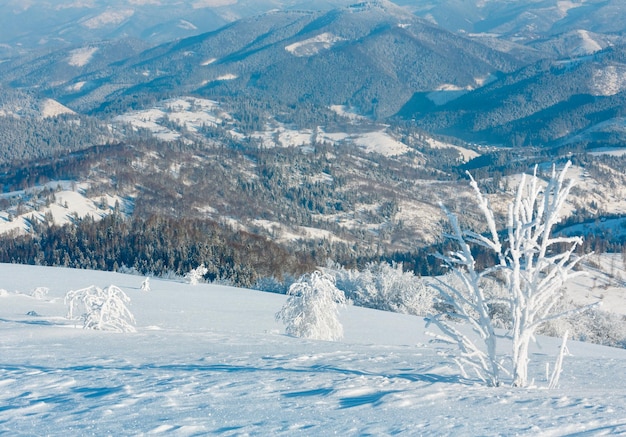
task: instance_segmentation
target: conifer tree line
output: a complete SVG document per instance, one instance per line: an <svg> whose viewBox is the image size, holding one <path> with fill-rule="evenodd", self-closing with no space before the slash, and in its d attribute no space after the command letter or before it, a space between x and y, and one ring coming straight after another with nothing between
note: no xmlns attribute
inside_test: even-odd
<svg viewBox="0 0 626 437"><path fill-rule="evenodd" d="M251 287L259 278L278 276L283 274L299 275L314 268L311 258L303 254L294 254L262 237L243 232L236 232L223 227L210 220L192 219L178 219L154 216L145 220L141 219L126 220L118 213L114 213L96 222L89 216L72 224L59 227L55 226L35 225L34 232L28 235L15 237L3 237L0 249L0 262L31 264L116 271L124 268L133 269L142 274L159 276L174 275L181 276L203 263L209 270L205 276L208 280L224 280L236 285Z"/></svg>

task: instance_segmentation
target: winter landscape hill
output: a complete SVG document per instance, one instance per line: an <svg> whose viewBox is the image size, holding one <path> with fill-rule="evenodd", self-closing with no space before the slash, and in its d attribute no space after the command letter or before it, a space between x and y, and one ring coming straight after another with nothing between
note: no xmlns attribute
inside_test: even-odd
<svg viewBox="0 0 626 437"><path fill-rule="evenodd" d="M150 291L140 290L143 277L103 272L2 264L1 268L0 323L2 334L0 431L12 435L104 434L169 435L325 435L331 433L346 435L598 435L618 435L626 432L625 379L620 377L626 364L626 351L577 342L569 342L559 388L546 390L546 363L553 363L561 340L540 337L531 354L534 385L529 389L488 388L471 379L461 377L445 346L430 342L423 318L348 306L339 313L345 335L341 341L328 342L289 337L273 316L285 302L285 296L216 285L192 285L173 280L150 279ZM136 333L122 333L81 329L80 322L67 320L66 292L93 285L104 287L113 284L123 289L131 299L129 306L136 319Z"/></svg>
<svg viewBox="0 0 626 437"><path fill-rule="evenodd" d="M0 433L11 435L105 434L234 435L626 435L625 380L620 378L626 363L626 207L625 38L626 8L621 0L381 0L357 2L340 0L28 1L0 0L0 346ZM333 342L291 337L275 315L292 297L283 295L314 271L324 271L349 301L339 314L345 337ZM523 174L537 174L537 196L555 196L553 171L576 183L559 209L543 202L555 240L543 249L514 251L511 210ZM512 284L531 293L553 283L540 326L529 321L525 333L540 334L531 346L528 379L516 369L526 361L509 353L520 346L517 310L524 300L504 293ZM126 333L81 328L103 326L102 308L119 313L123 292L130 298ZM460 304L444 297L457 286L446 271L479 275L465 284L477 294ZM431 336L436 325L477 353L464 355ZM485 351L470 348L477 320L486 330ZM562 263L559 276L550 261L575 240L577 245ZM106 290L115 297L78 308L75 303ZM520 232L533 232L543 226L541 218L521 225ZM469 249L453 239L457 231L473 245ZM478 363L476 375L456 365ZM567 332L573 340L563 349L559 338ZM319 313L326 317L335 313L328 305ZM519 271L534 277L523 283ZM574 276L561 287L559 277Z"/></svg>

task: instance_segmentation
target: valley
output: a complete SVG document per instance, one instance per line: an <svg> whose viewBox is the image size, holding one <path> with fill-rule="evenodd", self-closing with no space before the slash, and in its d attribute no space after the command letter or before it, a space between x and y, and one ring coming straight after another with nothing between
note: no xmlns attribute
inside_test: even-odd
<svg viewBox="0 0 626 437"><path fill-rule="evenodd" d="M621 10L619 3L590 0L578 2L432 2L424 0L417 2L299 2L273 10L260 1L253 10L247 2L199 6L195 11L221 18L205 21L204 28L187 14L191 11L136 4L120 15L96 1L87 9L77 5L56 12L71 28L62 41L34 44L25 37L0 40L7 50L0 65L0 121L3 196L1 232L28 239L47 226L74 225L88 215L96 221L116 213L131 221L159 216L174 220L207 220L227 229L268 239L298 258L323 264L328 259L351 266L381 260L402 262L422 275L438 271L431 254L440 250L446 221L440 205L463 213L463 219L480 229L479 215L472 205L467 170L477 179L497 210L511 198L519 174L572 160L577 186L569 201L563 227L618 219L626 212L623 104L624 36L607 14ZM621 251L622 235L593 225L587 233L589 247ZM121 34L157 11L169 16L167 29L143 22L147 33L126 37ZM13 10L16 20L32 16L36 9ZM529 26L529 18L542 16L541 26ZM464 24L448 19L461 14L468 18ZM85 17L72 22L70 12Z"/></svg>

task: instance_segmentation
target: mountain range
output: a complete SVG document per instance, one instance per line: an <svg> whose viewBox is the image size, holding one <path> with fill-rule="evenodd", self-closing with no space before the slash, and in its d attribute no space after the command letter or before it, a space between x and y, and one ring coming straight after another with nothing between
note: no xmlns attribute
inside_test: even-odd
<svg viewBox="0 0 626 437"><path fill-rule="evenodd" d="M543 163L574 157L579 174L592 179L571 204L579 222L623 212L620 193L625 165L619 151L625 137L626 47L623 30L624 7L617 1L389 1L200 1L171 4L160 0L117 3L93 1L63 4L43 2L26 6L4 1L6 27L0 26L0 124L2 179L6 220L41 209L41 201L25 200L20 190L59 179L77 180L91 187L81 194L99 204L100 195L123 200L125 214L205 218L278 241L296 252L309 252L317 262L334 253L349 262L404 254L420 246L437 244L444 217L437 204L443 201L465 209L468 194L463 175L468 168L483 179L484 190L508 196L513 175ZM34 17L53 16L51 26L36 26Z"/></svg>

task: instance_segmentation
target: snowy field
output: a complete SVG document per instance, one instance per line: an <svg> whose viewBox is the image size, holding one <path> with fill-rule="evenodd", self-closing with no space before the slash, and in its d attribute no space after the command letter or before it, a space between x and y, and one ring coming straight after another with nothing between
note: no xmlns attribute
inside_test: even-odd
<svg viewBox="0 0 626 437"><path fill-rule="evenodd" d="M586 436L626 434L626 351L570 341L559 389L546 390L545 365L554 361L560 340L540 337L531 354L530 376L535 378L535 389L489 388L462 377L442 346L430 344L422 318L351 307L340 312L345 334L341 342L314 341L288 337L273 317L285 301L285 296L214 285L189 285L181 282L151 279L151 291L141 291L142 277L111 273L3 264L0 273L0 434L15 436L48 435L418 435L501 435ZM84 330L65 318L64 293L91 285L106 287L112 283L122 288L132 299L130 307L137 321L137 332L126 334ZM36 287L49 287L48 294L37 297L30 296Z"/></svg>

